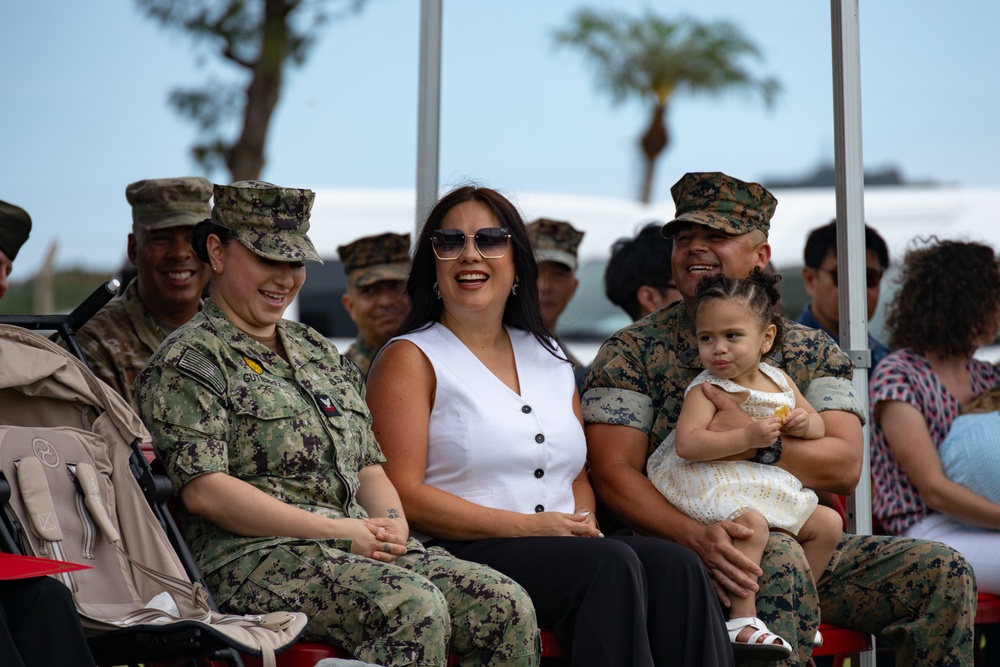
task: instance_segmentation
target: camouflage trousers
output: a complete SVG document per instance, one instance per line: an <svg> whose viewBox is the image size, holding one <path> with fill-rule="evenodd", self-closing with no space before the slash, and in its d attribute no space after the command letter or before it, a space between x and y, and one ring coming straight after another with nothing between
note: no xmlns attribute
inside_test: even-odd
<svg viewBox="0 0 1000 667"><path fill-rule="evenodd" d="M269 552L245 557L260 560L242 584L217 579L245 569L238 563L205 577L211 590L219 590L215 583L224 583L234 594L219 605L229 613L259 613L283 609L305 612L309 618L305 637L341 646L363 661L393 667L406 665L445 667L450 651L460 656L460 665L503 665L531 667L539 664L540 642L534 608L528 595L517 583L486 566L461 560L440 548L413 549L391 565L339 550L322 542L298 541L279 545Z"/></svg>
<svg viewBox="0 0 1000 667"><path fill-rule="evenodd" d="M958 552L939 543L895 537L844 535L837 556L815 586L801 548L791 536L773 531L761 563L764 571L757 597L758 616L775 632L787 639L795 650L791 658L780 664L790 666L806 665L821 611L823 621L872 633L894 649L898 667L922 665L956 666L973 664L973 633L976 599L975 580L970 566Z"/></svg>

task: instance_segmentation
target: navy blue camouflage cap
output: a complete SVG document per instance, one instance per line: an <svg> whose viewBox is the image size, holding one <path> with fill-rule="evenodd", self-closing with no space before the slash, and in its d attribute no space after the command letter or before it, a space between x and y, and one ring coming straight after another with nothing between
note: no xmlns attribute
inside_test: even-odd
<svg viewBox="0 0 1000 667"><path fill-rule="evenodd" d="M183 226L193 226L210 217L211 206L209 202L213 192L213 184L206 179L199 177L180 177L176 178L146 179L129 184L126 188L126 197L132 208L133 223L152 230Z"/></svg>
<svg viewBox="0 0 1000 667"><path fill-rule="evenodd" d="M348 282L355 287L361 288L369 286L381 281L407 281L411 265L409 253L411 238L409 234L386 233L379 235L364 237L337 248Z"/></svg>
<svg viewBox="0 0 1000 667"><path fill-rule="evenodd" d="M263 181L245 180L226 185L214 185L214 205L211 212L211 219L213 223L232 231L237 240L257 255L272 260L285 262L306 261L323 263L306 233L310 227L309 218L315 195L311 190L279 187Z"/></svg>
<svg viewBox="0 0 1000 667"><path fill-rule="evenodd" d="M692 223L706 226L733 235L743 235L755 229L761 231L767 238L770 222L777 204L776 198L759 184L744 182L719 172L687 173L670 189L676 208L675 219L667 223L661 230L662 236L669 237L674 235L678 226L684 223Z"/></svg>
<svg viewBox="0 0 1000 667"><path fill-rule="evenodd" d="M530 237L535 251L535 255L538 262L551 261L563 264L575 271L578 267L578 249L585 233L573 227L569 222L554 220L546 218L539 218L526 225Z"/></svg>

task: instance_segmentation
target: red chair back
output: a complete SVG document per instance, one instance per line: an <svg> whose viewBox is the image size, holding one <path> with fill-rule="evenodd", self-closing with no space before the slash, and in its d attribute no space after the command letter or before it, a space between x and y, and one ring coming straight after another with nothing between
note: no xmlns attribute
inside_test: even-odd
<svg viewBox="0 0 1000 667"><path fill-rule="evenodd" d="M325 658L333 658L352 659L351 654L340 648L327 644L306 641L297 643L286 651L276 656L277 662L277 667L314 667L316 663ZM541 632L542 658L564 658L568 657L552 630L543 628ZM262 659L243 654L241 655L246 667L262 667ZM449 661L449 665L457 665L458 656L452 655Z"/></svg>

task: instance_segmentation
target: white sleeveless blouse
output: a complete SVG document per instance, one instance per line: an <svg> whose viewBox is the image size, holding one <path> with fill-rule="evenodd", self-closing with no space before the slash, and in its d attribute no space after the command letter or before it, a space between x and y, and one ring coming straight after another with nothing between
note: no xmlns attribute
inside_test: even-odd
<svg viewBox="0 0 1000 667"><path fill-rule="evenodd" d="M401 336L392 340L407 340L418 346L432 363L436 378L436 393L430 419L425 482L481 506L523 513L550 511L572 513L575 507L571 484L585 465L586 446L582 427L572 408L575 384L572 366L549 352L529 332L507 327L512 344L521 394L515 393L493 374L452 332L438 322L426 329Z"/></svg>

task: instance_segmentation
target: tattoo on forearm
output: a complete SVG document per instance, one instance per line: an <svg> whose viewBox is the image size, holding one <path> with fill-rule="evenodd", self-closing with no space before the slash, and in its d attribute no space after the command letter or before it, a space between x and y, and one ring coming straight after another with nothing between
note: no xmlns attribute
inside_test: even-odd
<svg viewBox="0 0 1000 667"><path fill-rule="evenodd" d="M394 508L389 508L387 511L387 517L391 519L397 519L401 517L401 514L399 510Z"/></svg>

